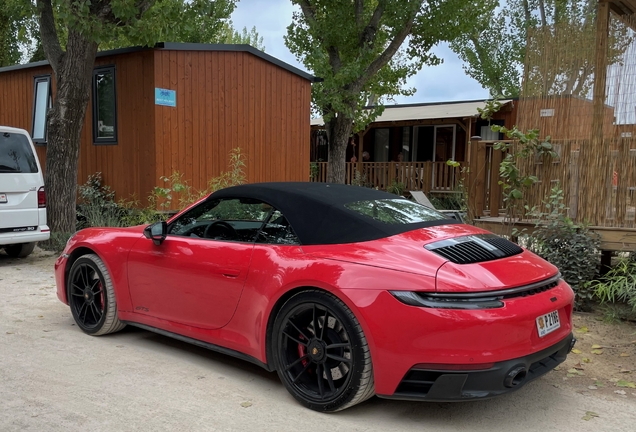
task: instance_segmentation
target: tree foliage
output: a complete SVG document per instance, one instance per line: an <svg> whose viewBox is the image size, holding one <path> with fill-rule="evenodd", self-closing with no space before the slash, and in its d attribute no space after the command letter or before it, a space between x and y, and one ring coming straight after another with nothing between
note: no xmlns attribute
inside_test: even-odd
<svg viewBox="0 0 636 432"><path fill-rule="evenodd" d="M463 67L468 75L473 78L490 91L491 96L518 96L521 77L521 68L525 51L525 32L518 32L508 10L498 10L499 0L488 0L486 6L488 13L475 17L474 31L463 34L450 43L450 47L457 53L464 63Z"/></svg>
<svg viewBox="0 0 636 432"><path fill-rule="evenodd" d="M48 114L48 139L46 163L46 186L49 197L48 216L52 231L63 232L73 232L76 224L75 207L80 139L90 93L91 81L96 53L100 46L104 47L124 41L131 45L154 45L157 41L175 40L180 35L196 33L206 38L221 33L235 5L235 0L37 0L40 33L43 50L53 70L58 85L53 105Z"/></svg>
<svg viewBox="0 0 636 432"><path fill-rule="evenodd" d="M521 80L527 53L530 67L525 70L528 94L572 94L580 96L586 96L592 84L595 47L595 25L597 0L488 0L486 7L488 14L476 18L474 31L461 36L451 43L451 47L463 61L465 72L490 91L492 96L519 96ZM615 63L631 41L625 26L616 23L610 31L610 64ZM545 60L552 57L555 61Z"/></svg>
<svg viewBox="0 0 636 432"><path fill-rule="evenodd" d="M249 31L245 26L241 32L234 29L231 22L226 23L218 39L218 43L233 44L248 44L262 51L265 51L265 47L263 44L263 37L259 35L255 26Z"/></svg>
<svg viewBox="0 0 636 432"><path fill-rule="evenodd" d="M438 65L442 60L429 51L438 42L453 39L468 27L468 17L481 12L485 0L464 1L460 0L358 0L345 2L336 0L291 0L301 8L294 13L291 25L287 28L286 45L307 68L325 81L312 85L312 97L315 109L323 116L329 139L329 156L328 179L334 182L344 183L345 149L351 132L361 130L383 111L382 104L396 95L411 95L415 90L406 86L407 80L425 65ZM363 109L370 99L377 102L371 109Z"/></svg>
<svg viewBox="0 0 636 432"><path fill-rule="evenodd" d="M37 23L34 17L34 9L32 4L27 0L2 0L0 3L0 67L12 65L20 62L22 55L20 44L28 48L30 42L37 30Z"/></svg>

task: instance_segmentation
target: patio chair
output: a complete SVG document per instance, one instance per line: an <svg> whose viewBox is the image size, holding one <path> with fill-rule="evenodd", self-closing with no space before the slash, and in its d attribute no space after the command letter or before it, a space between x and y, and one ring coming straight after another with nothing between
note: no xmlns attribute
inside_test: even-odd
<svg viewBox="0 0 636 432"><path fill-rule="evenodd" d="M435 208L426 196L423 191L410 191L410 193L414 200L418 203L432 209L436 209Z"/></svg>
<svg viewBox="0 0 636 432"><path fill-rule="evenodd" d="M463 222L465 215L463 212L456 210L437 210L422 191L410 191L411 195L416 202L424 206L432 209L444 214L448 217L458 220L459 222Z"/></svg>

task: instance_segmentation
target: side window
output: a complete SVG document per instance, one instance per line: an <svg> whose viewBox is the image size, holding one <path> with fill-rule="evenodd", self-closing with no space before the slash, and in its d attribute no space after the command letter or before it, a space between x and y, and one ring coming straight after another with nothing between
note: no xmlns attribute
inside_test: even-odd
<svg viewBox="0 0 636 432"><path fill-rule="evenodd" d="M287 220L279 210L275 210L261 231L257 239L257 243L285 245L299 245L300 243L292 228Z"/></svg>
<svg viewBox="0 0 636 432"><path fill-rule="evenodd" d="M182 215L170 225L168 234L172 235L243 242L253 242L262 226L272 211L271 206L255 200L235 199L219 199L206 201Z"/></svg>
<svg viewBox="0 0 636 432"><path fill-rule="evenodd" d="M51 78L50 74L45 76L38 76L34 78L34 91L33 116L31 136L34 143L45 144L47 140L47 132L46 128L47 124L47 114L52 105L51 96Z"/></svg>
<svg viewBox="0 0 636 432"><path fill-rule="evenodd" d="M93 72L92 95L92 107L93 141L94 144L117 144L117 112L116 85L115 74L116 70L114 66L97 68Z"/></svg>
<svg viewBox="0 0 636 432"><path fill-rule="evenodd" d="M38 168L37 163L27 136L23 134L5 132L0 135L0 175L6 173L12 174L17 173L38 173Z"/></svg>

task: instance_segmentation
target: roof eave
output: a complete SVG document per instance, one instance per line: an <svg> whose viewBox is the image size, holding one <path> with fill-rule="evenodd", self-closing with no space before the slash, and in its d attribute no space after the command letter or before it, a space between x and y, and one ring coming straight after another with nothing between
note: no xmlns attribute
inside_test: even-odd
<svg viewBox="0 0 636 432"><path fill-rule="evenodd" d="M97 53L96 58L146 51L155 49L164 50L189 51L213 51L236 52L247 52L268 62L284 69L313 83L323 81L323 79L312 75L306 72L280 60L247 44L206 44L184 43L160 42L153 47L140 46L121 48L111 50L101 51ZM9 66L0 68L0 73L37 67L48 66L49 62L45 60L37 62Z"/></svg>

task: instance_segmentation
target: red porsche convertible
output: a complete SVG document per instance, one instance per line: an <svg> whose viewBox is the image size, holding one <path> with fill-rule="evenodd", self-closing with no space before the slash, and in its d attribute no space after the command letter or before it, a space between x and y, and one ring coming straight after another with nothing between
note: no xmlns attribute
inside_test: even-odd
<svg viewBox="0 0 636 432"><path fill-rule="evenodd" d="M359 187L319 183L265 183L231 187L214 193L168 220L145 227L84 229L73 236L55 265L58 298L69 306L77 325L89 335L105 335L132 325L237 357L277 372L289 392L304 405L318 411L339 411L376 395L384 398L430 401L456 401L490 397L516 390L562 363L575 342L572 332L573 293L553 265L507 240L480 229L460 223L426 207L388 193Z"/></svg>

